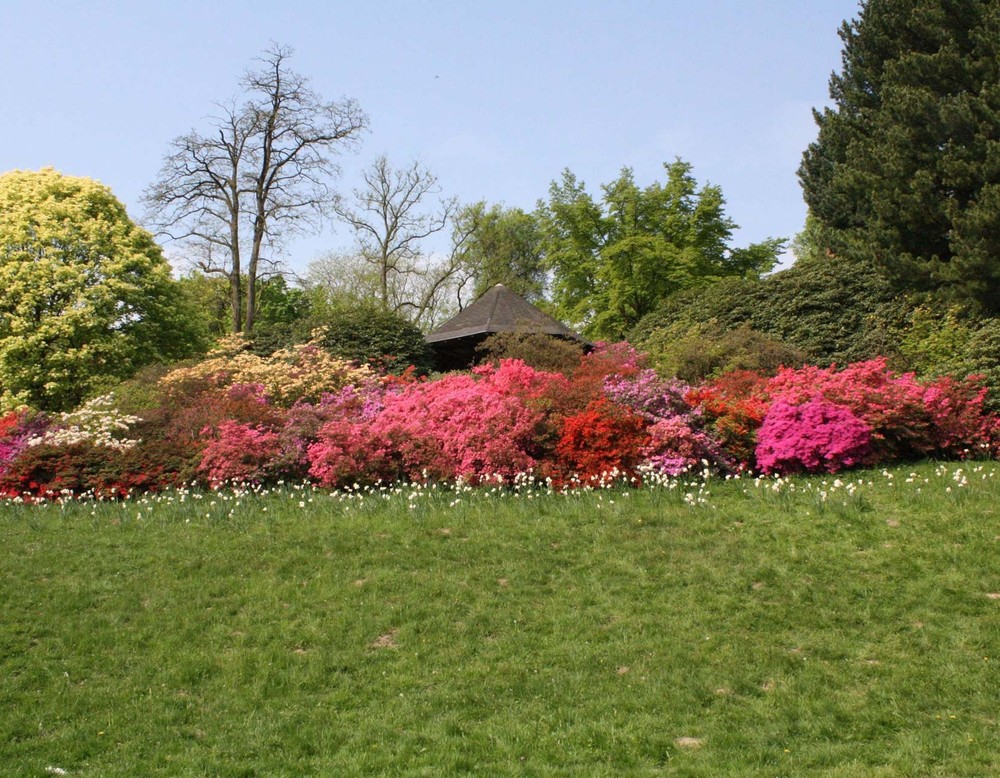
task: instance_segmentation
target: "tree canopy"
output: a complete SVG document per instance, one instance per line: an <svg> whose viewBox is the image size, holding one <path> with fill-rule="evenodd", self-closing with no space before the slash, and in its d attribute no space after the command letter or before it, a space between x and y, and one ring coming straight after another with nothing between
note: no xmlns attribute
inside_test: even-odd
<svg viewBox="0 0 1000 778"><path fill-rule="evenodd" d="M688 163L679 160L664 165L668 180L639 188L630 169L623 169L618 179L602 187L603 198L598 203L570 171L565 171L561 181L551 184L548 201L538 204L545 261L552 274L552 293L558 314L590 336L617 339L675 291L707 284L726 276L758 276L772 267L785 241L775 238L739 250L729 247L735 223L725 215L723 194L717 185L697 186Z"/></svg>
<svg viewBox="0 0 1000 778"><path fill-rule="evenodd" d="M133 223L122 205L106 187L91 179L63 176L51 168L36 172L14 171L0 177L0 407L9 408L24 404L45 410L66 410L108 383L131 376L139 367L156 361L182 358L198 351L202 336L192 325L168 264L150 234Z"/></svg>
<svg viewBox="0 0 1000 778"><path fill-rule="evenodd" d="M809 211L821 226L823 240L833 252L855 259L869 259L898 288L931 291L953 299L974 303L987 312L1000 313L1000 5L994 0L865 0L858 17L841 27L843 69L830 78L831 107L814 113L819 129L817 140L806 150L799 173Z"/></svg>

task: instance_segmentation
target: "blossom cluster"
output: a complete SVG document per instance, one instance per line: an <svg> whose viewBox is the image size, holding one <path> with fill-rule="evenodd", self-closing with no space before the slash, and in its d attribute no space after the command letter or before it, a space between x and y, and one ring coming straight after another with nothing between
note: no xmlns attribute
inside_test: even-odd
<svg viewBox="0 0 1000 778"><path fill-rule="evenodd" d="M998 421L985 410L986 391L975 378L923 381L874 360L838 368L781 369L774 378L740 370L697 386L659 377L627 343L599 347L566 374L537 370L516 359L427 380L412 375L383 376L313 352L313 343L261 359L238 349L214 353L201 363L171 371L160 384L156 401L138 416L120 412L111 396L96 397L73 413L50 418L23 410L0 418L0 495L21 498L63 493L121 497L197 482L216 488L228 483L266 484L307 480L322 488L380 487L393 484L459 483L514 487L528 477L555 489L575 489L620 481L635 485L702 469L723 473L837 472L848 468L937 456L960 457L997 453Z"/></svg>

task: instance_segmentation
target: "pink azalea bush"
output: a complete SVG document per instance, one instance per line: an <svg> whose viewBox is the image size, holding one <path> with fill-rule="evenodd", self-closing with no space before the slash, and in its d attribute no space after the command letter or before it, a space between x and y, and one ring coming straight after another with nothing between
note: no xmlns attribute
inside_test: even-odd
<svg viewBox="0 0 1000 778"><path fill-rule="evenodd" d="M552 433L547 428L542 398L555 384L566 383L562 375L534 370L519 360L502 360L499 367L483 366L468 374L449 374L434 382L413 383L381 396L381 408L366 422L335 421L320 429L317 442L307 448L311 475L324 485L338 485L351 478L347 474L357 467L357 446L378 464L360 468L361 479L392 479L404 474L410 478L425 472L432 478L460 478L474 482L497 476L507 480L536 466Z"/></svg>
<svg viewBox="0 0 1000 778"><path fill-rule="evenodd" d="M889 369L884 358L851 364L845 369L809 367L794 369L783 368L768 384L767 389L773 408L779 402L799 406L818 396L846 408L870 427L872 437L873 461L888 462L932 455L959 456L964 450L986 445L997 422L985 410L986 390L975 377L959 380L947 377L923 384L913 373L898 373Z"/></svg>
<svg viewBox="0 0 1000 778"><path fill-rule="evenodd" d="M279 435L266 427L240 423L232 420L227 420L219 424L210 443L205 448L198 469L199 474L205 477L213 487L225 482L245 482L260 483L280 472L281 448Z"/></svg>
<svg viewBox="0 0 1000 778"><path fill-rule="evenodd" d="M846 407L817 396L797 406L780 399L772 405L758 433L757 463L762 472L787 474L797 472L836 472L842 469L864 463L871 453L872 432L870 427Z"/></svg>

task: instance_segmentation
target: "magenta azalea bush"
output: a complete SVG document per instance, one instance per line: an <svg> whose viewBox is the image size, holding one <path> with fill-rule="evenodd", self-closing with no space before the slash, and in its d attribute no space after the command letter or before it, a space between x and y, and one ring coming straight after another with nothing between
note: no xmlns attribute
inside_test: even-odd
<svg viewBox="0 0 1000 778"><path fill-rule="evenodd" d="M557 487L606 484L610 478L639 483L651 472L673 475L708 467L718 472L753 470L764 473L821 472L935 456L997 455L998 421L986 411L986 390L975 377L920 380L912 374L895 372L881 359L835 368L782 369L772 378L745 371L723 375L697 387L660 376L626 343L599 346L566 374L537 370L516 359L426 381L412 375L384 376L339 365L327 376L318 360L308 376L308 391L288 388L276 362L241 371L228 368L222 353L207 367L169 373L152 405L135 418L121 414L106 397L60 419L20 410L0 418L0 495L28 499L69 493L116 497L198 481L209 486L305 479L330 488L379 483L446 481L512 483L529 472ZM219 369L230 378L217 381Z"/></svg>
<svg viewBox="0 0 1000 778"><path fill-rule="evenodd" d="M817 396L797 406L780 399L772 405L759 431L756 455L758 467L764 474L804 472L834 472L863 463L871 453L872 429L848 408Z"/></svg>

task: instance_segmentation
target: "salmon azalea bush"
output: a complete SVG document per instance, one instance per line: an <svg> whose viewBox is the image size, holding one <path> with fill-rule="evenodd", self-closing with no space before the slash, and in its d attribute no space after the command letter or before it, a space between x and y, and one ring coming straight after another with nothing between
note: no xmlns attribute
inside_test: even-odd
<svg viewBox="0 0 1000 778"><path fill-rule="evenodd" d="M537 370L516 359L427 380L406 372L388 377L322 355L312 343L262 359L231 345L199 363L171 371L161 382L156 403L134 416L118 411L112 397L96 398L72 414L49 416L24 409L0 417L0 493L8 498L37 499L59 495L115 498L197 482L214 488L229 483L260 484L306 479L323 488L351 488L398 483L518 484L528 476L556 488L600 485L618 479L637 484L655 475L675 476L690 470L774 474L823 472L931 457L997 456L998 420L986 410L986 390L975 377L919 380L912 374L895 372L881 359L843 367L782 369L773 377L737 370L697 386L663 378L647 367L644 356L625 344L598 347L567 374Z"/></svg>

